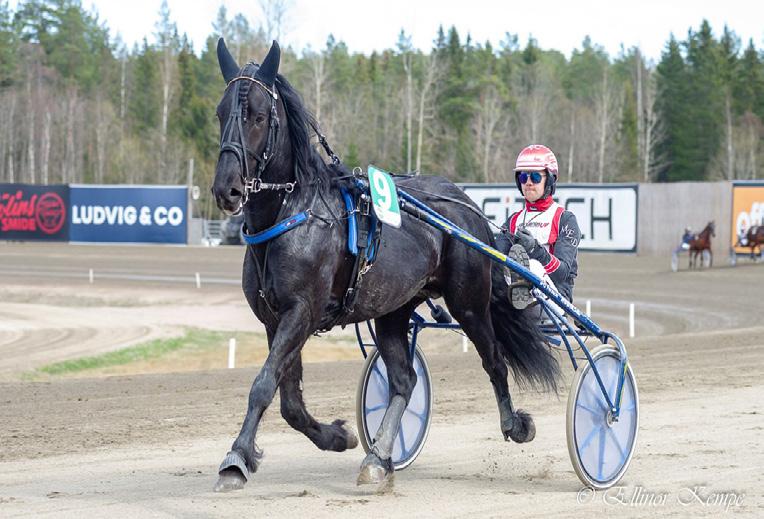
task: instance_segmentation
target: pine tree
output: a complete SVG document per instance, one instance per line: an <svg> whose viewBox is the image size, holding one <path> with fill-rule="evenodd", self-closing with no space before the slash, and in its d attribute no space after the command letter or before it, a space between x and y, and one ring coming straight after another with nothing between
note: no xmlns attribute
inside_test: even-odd
<svg viewBox="0 0 764 519"><path fill-rule="evenodd" d="M474 178L475 162L469 136L469 123L473 113L474 93L470 89L475 85L470 83L465 71L466 65L466 56L465 49L461 44L458 32L453 25L448 33L446 46L443 50L445 67L445 81L437 102L439 111L438 118L445 126L445 130L451 134L448 138L444 152L451 157L444 160L453 163L452 169L455 179L462 180Z"/></svg>
<svg viewBox="0 0 764 519"><path fill-rule="evenodd" d="M0 3L0 88L10 86L16 77L18 64L18 37L14 27L7 0Z"/></svg>
<svg viewBox="0 0 764 519"><path fill-rule="evenodd" d="M667 136L659 148L659 153L666 156L669 166L658 173L657 180L663 181L687 180L693 178L685 156L688 143L686 127L688 123L687 114L687 90L689 83L688 71L681 53L679 44L672 34L660 61L657 67L658 79L659 99L657 103L661 118L665 121L667 129Z"/></svg>
<svg viewBox="0 0 764 519"><path fill-rule="evenodd" d="M134 59L133 74L131 80L131 90L130 103L128 109L130 123L133 130L141 136L148 137L151 132L157 130L160 122L161 106L161 89L160 85L158 57L155 51L149 46L145 38L140 51L134 50Z"/></svg>
<svg viewBox="0 0 764 519"><path fill-rule="evenodd" d="M704 19L698 32L690 31L685 46L687 50L688 78L690 87L687 92L686 110L688 117L687 123L679 129L686 135L686 141L682 153L685 160L682 172L682 178L697 180L708 179L711 159L717 152L722 139L724 123L724 108L723 79L721 73L721 56L718 43L714 38L709 23Z"/></svg>
<svg viewBox="0 0 764 519"><path fill-rule="evenodd" d="M764 63L751 38L737 66L733 80L733 87L736 113L741 114L748 112L755 113L760 119L764 119Z"/></svg>
<svg viewBox="0 0 764 519"><path fill-rule="evenodd" d="M178 56L178 72L179 84L177 97L178 101L174 108L173 114L170 119L172 124L171 131L182 140L191 143L200 157L210 158L213 149L211 136L217 129L212 125L211 110L208 103L200 96L197 74L199 66L199 61L186 38L184 36Z"/></svg>
<svg viewBox="0 0 764 519"><path fill-rule="evenodd" d="M563 86L569 98L587 103L593 102L595 91L592 86L598 83L608 64L608 58L603 48L592 43L591 38L587 35L583 41L581 50L574 50L563 81Z"/></svg>
<svg viewBox="0 0 764 519"><path fill-rule="evenodd" d="M78 0L30 0L16 12L16 24L21 27L24 40L41 44L46 54L48 64L54 67L68 83L86 91L100 85L100 67L105 56L113 58L107 29L99 23L96 17L84 11Z"/></svg>

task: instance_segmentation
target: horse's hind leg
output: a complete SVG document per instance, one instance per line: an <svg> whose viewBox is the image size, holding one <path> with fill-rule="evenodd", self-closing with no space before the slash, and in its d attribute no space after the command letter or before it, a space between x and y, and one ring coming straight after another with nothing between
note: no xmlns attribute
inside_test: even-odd
<svg viewBox="0 0 764 519"><path fill-rule="evenodd" d="M401 420L416 382L416 374L410 357L407 333L410 315L416 304L410 303L395 311L375 320L377 347L386 366L388 379L390 400L381 424L375 436L369 453L362 462L357 484L365 484L380 483L390 478L395 473L391 458L394 441L399 431Z"/></svg>
<svg viewBox="0 0 764 519"><path fill-rule="evenodd" d="M487 374L492 385L499 410L500 427L505 440L511 439L518 443L528 442L533 440L535 436L535 426L530 415L523 410L515 410L508 386L508 368L499 351L488 306L484 310L466 308L463 304L469 300L469 296L465 297L462 291L460 302L451 301L447 290L446 295L446 301L453 316L461 325L463 330L474 345L481 359L483 369Z"/></svg>
<svg viewBox="0 0 764 519"><path fill-rule="evenodd" d="M302 375L303 371L301 357L297 357L285 373L280 384L281 414L290 426L306 435L317 447L323 450L329 450L338 452L354 448L358 445L358 439L353 431L344 427L345 420L336 420L331 424L321 424L310 415L305 406L302 395Z"/></svg>

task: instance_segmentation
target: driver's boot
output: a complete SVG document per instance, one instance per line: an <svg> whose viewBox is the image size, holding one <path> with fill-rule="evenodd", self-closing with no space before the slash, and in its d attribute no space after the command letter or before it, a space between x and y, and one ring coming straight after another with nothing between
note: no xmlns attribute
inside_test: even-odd
<svg viewBox="0 0 764 519"><path fill-rule="evenodd" d="M531 293L531 284L515 272L507 267L505 270L505 277L509 286L509 299L514 308L521 310L525 309L534 302L534 298ZM506 256L528 269L530 264L527 252L523 246L518 243L513 245ZM509 269L509 278L507 279L507 271Z"/></svg>

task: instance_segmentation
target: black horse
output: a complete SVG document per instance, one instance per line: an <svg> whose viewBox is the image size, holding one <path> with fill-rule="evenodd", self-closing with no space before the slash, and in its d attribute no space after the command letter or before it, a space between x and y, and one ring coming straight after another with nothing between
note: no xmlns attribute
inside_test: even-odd
<svg viewBox="0 0 764 519"><path fill-rule="evenodd" d="M443 297L449 310L475 345L496 395L503 438L525 443L535 437L535 427L530 415L513 407L507 381L508 365L519 384L555 389L560 368L534 322L509 305L503 267L404 212L400 229L384 226L374 266L363 276L352 314L341 309L355 267L354 256L348 253L347 214L337 185L350 181L346 170L337 161L327 165L310 143L309 125L316 126L293 87L278 72L281 51L275 41L261 66L253 63L238 67L221 38L218 43L218 59L227 87L216 112L221 124L221 148L212 189L218 206L226 212L244 210L247 233L255 234L290 216L307 210L308 221L268 242L246 247L243 271L243 291L256 317L265 324L270 354L250 389L247 412L240 432L220 468L216 492L241 488L257 469L261 455L254 441L261 417L279 388L282 417L321 449L339 451L358 446L357 438L341 419L324 425L310 415L303 404L301 348L312 334L323 328L374 319L379 350L388 370L390 402L370 452L363 461L357 483L380 483L392 475L391 452L400 421L417 379L408 353L407 332L410 313L427 298ZM416 176L397 180L398 187L409 189L437 211L484 242L495 243L488 226L462 191L445 178Z"/></svg>

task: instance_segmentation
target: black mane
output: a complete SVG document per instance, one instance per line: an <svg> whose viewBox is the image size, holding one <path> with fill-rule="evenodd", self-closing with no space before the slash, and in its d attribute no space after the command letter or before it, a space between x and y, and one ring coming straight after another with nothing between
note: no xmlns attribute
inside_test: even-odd
<svg viewBox="0 0 764 519"><path fill-rule="evenodd" d="M316 180L330 180L326 182L319 182L322 188L329 187L331 179L339 175L346 175L351 173L343 166L327 165L319 153L310 142L312 125L317 126L315 118L305 107L300 96L292 86L280 73L276 75L276 84L285 108L288 130L292 148L292 153L296 166L296 174L298 183L304 185Z"/></svg>

